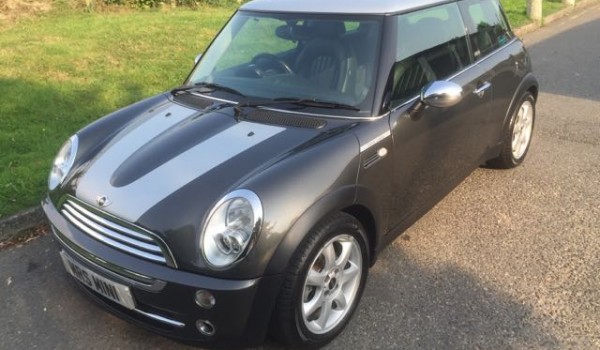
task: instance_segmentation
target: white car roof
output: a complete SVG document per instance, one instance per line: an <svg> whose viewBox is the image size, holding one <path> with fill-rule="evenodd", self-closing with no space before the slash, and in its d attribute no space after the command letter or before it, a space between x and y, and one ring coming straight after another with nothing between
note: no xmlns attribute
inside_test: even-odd
<svg viewBox="0 0 600 350"><path fill-rule="evenodd" d="M429 6L440 3L449 2L446 0L254 0L242 6L241 9L246 10L266 12L312 13L327 14L385 14L403 12Z"/></svg>

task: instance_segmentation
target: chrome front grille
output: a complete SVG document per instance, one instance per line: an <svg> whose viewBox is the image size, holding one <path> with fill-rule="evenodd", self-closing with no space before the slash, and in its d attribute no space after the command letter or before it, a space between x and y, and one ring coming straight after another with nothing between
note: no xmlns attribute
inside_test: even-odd
<svg viewBox="0 0 600 350"><path fill-rule="evenodd" d="M175 267L174 261L165 243L157 236L152 233L134 225L119 222L120 220L78 201L69 197L61 206L61 214L72 224L91 237L116 249L141 258L155 262Z"/></svg>

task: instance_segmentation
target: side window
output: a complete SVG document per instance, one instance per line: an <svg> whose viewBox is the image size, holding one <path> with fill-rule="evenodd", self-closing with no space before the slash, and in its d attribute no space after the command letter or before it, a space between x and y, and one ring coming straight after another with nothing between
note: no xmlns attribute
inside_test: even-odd
<svg viewBox="0 0 600 350"><path fill-rule="evenodd" d="M396 106L414 97L430 81L446 79L470 63L470 59L464 24L457 3L451 3L396 16L398 30L397 39L396 62L393 69L393 86L391 99L392 107Z"/></svg>
<svg viewBox="0 0 600 350"><path fill-rule="evenodd" d="M512 39L512 35L505 17L504 16L499 3L495 0L469 0L461 4L463 12L465 15L465 20L469 30L469 36L473 50L474 57L477 60L485 56L508 42Z"/></svg>

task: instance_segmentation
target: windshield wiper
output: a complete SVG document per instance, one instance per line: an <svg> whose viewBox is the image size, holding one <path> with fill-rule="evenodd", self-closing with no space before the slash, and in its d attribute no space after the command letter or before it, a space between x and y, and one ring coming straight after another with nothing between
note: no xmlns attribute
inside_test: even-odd
<svg viewBox="0 0 600 350"><path fill-rule="evenodd" d="M261 101L257 100L251 100L244 102L242 102L234 106L235 116L239 121L243 114L243 108L255 108L273 105L290 104L306 107L312 107L332 109L342 109L354 111L361 111L357 107L345 104L314 99L309 99L291 98L283 97L270 100L265 100Z"/></svg>
<svg viewBox="0 0 600 350"><path fill-rule="evenodd" d="M276 102L293 104L302 106L322 108L335 109L341 109L355 111L360 111L360 108L350 105L337 102L328 101L316 99L304 99L290 98L282 97L284 98L279 98L272 100Z"/></svg>
<svg viewBox="0 0 600 350"><path fill-rule="evenodd" d="M204 82L200 82L193 85L174 89L170 92L175 95L182 92L189 92L196 91L200 92L209 93L217 91L222 91L230 93L242 97L246 97L244 94L237 90L226 86L215 83ZM202 91L202 89L206 89L209 91Z"/></svg>
<svg viewBox="0 0 600 350"><path fill-rule="evenodd" d="M297 105L307 107L312 107L332 109L342 109L354 111L360 111L360 109L354 106L349 105L336 102L325 101L316 99L309 99L291 98L283 97L270 100L258 101L251 101L243 102L235 106L236 112L239 116L241 113L242 108L254 108L272 105L289 104Z"/></svg>

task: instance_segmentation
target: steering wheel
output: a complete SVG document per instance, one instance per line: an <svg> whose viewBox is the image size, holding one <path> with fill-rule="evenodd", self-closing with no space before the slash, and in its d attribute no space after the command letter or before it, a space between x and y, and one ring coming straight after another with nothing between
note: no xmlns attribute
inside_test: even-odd
<svg viewBox="0 0 600 350"><path fill-rule="evenodd" d="M275 55L267 53L262 53L257 55L251 60L250 65L254 70L258 76L262 77L267 75L278 74L294 74L294 72L288 64L280 58Z"/></svg>

